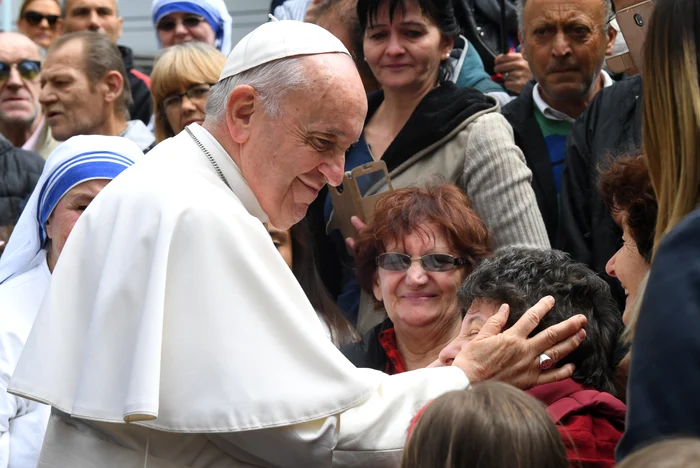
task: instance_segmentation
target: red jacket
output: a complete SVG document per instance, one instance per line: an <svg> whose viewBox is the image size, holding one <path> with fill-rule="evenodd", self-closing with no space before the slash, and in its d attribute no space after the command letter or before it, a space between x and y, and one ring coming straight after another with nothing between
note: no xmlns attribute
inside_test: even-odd
<svg viewBox="0 0 700 468"><path fill-rule="evenodd" d="M612 468L615 464L615 448L624 431L626 405L610 394L587 388L569 378L560 382L537 386L526 392L543 402L547 407L547 411L551 418L556 423L567 451L571 468Z"/></svg>

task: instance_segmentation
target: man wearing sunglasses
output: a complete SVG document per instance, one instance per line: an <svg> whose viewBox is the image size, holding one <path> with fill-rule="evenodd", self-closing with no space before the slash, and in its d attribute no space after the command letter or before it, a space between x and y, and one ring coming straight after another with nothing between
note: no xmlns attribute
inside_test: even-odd
<svg viewBox="0 0 700 468"><path fill-rule="evenodd" d="M64 33L87 31L94 31L104 35L116 45L122 34L123 18L119 16L117 0L65 0L62 10L63 28ZM140 120L145 124L149 123L153 112L152 101L150 91L150 77L134 67L132 49L124 46L118 46L126 69L132 96L132 103L129 110L131 120Z"/></svg>
<svg viewBox="0 0 700 468"><path fill-rule="evenodd" d="M53 151L58 144L52 137L39 103L40 85L39 75L41 67L39 47L27 37L21 34L8 32L2 32L0 36L0 131L14 146L38 153L45 158Z"/></svg>
<svg viewBox="0 0 700 468"><path fill-rule="evenodd" d="M38 47L26 37L18 33L0 32L0 256L20 214L22 201L30 195L43 169L44 161L35 153L20 148L34 132L35 122L42 121L38 98Z"/></svg>

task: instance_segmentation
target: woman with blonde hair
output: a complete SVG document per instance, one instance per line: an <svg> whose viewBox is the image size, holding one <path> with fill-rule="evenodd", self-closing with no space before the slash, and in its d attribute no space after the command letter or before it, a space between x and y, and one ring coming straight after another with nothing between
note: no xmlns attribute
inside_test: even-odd
<svg viewBox="0 0 700 468"><path fill-rule="evenodd" d="M658 213L651 270L643 296L633 342L628 401L628 417L626 431L617 451L618 460L647 445L677 435L700 436L700 407L697 403L697 391L700 386L700 224L700 72L700 3L696 0L657 0L646 38L643 73L643 149L646 156L652 186L658 202Z"/></svg>
<svg viewBox="0 0 700 468"><path fill-rule="evenodd" d="M158 143L179 133L190 123L202 123L205 115L205 107L211 88L218 80L226 60L225 56L212 46L201 42L188 42L165 49L156 61L151 76L151 90L155 112L155 136Z"/></svg>

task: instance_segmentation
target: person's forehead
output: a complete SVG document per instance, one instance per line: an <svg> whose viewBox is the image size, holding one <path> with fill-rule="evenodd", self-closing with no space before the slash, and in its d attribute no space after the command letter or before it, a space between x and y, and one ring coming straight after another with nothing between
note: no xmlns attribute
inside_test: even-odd
<svg viewBox="0 0 700 468"><path fill-rule="evenodd" d="M52 72L66 72L85 73L83 69L83 45L81 40L73 40L54 50L48 55L44 63L43 72L47 73Z"/></svg>
<svg viewBox="0 0 700 468"><path fill-rule="evenodd" d="M41 57L35 44L28 39L23 38L2 38L3 34L0 34L0 60L11 63L15 63L24 60L40 60Z"/></svg>
<svg viewBox="0 0 700 468"><path fill-rule="evenodd" d="M178 19L182 18L186 16L199 16L194 13L183 11L175 11L165 15L162 19Z"/></svg>
<svg viewBox="0 0 700 468"><path fill-rule="evenodd" d="M77 8L87 8L91 9L102 8L110 8L116 12L116 0L66 0L66 8L69 12Z"/></svg>
<svg viewBox="0 0 700 468"><path fill-rule="evenodd" d="M301 124L324 127L324 132L339 136L346 137L355 131L355 125L362 125L365 116L360 110L360 106L366 106L366 100L361 82L352 62L348 56L340 54L321 54L305 58L305 68L308 80L313 84L301 90L290 92L284 101L283 108L290 115L299 115L305 121Z"/></svg>
<svg viewBox="0 0 700 468"><path fill-rule="evenodd" d="M34 11L46 14L60 14L60 6L55 1L51 0L36 0L31 2L26 6L25 11Z"/></svg>
<svg viewBox="0 0 700 468"><path fill-rule="evenodd" d="M540 21L563 22L569 22L602 18L604 14L604 4L602 0L569 0L565 1L553 0L528 0L525 6L523 14L526 23Z"/></svg>

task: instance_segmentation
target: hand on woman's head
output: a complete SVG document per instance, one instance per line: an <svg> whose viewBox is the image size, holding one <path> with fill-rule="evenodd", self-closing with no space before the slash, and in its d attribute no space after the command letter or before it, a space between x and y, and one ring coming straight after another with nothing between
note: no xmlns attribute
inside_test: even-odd
<svg viewBox="0 0 700 468"><path fill-rule="evenodd" d="M509 307L504 304L495 315L488 319L477 336L469 342L461 333L458 339L463 345L452 364L463 370L471 383L487 380L498 380L506 382L523 389L568 378L572 375L575 367L571 364L545 371L540 368L539 356L545 353L556 363L574 351L585 338L586 334L583 328L586 324L586 316L578 315L551 327L528 339L528 337L554 305L554 298L545 297L529 310L508 330L501 332L508 318Z"/></svg>

